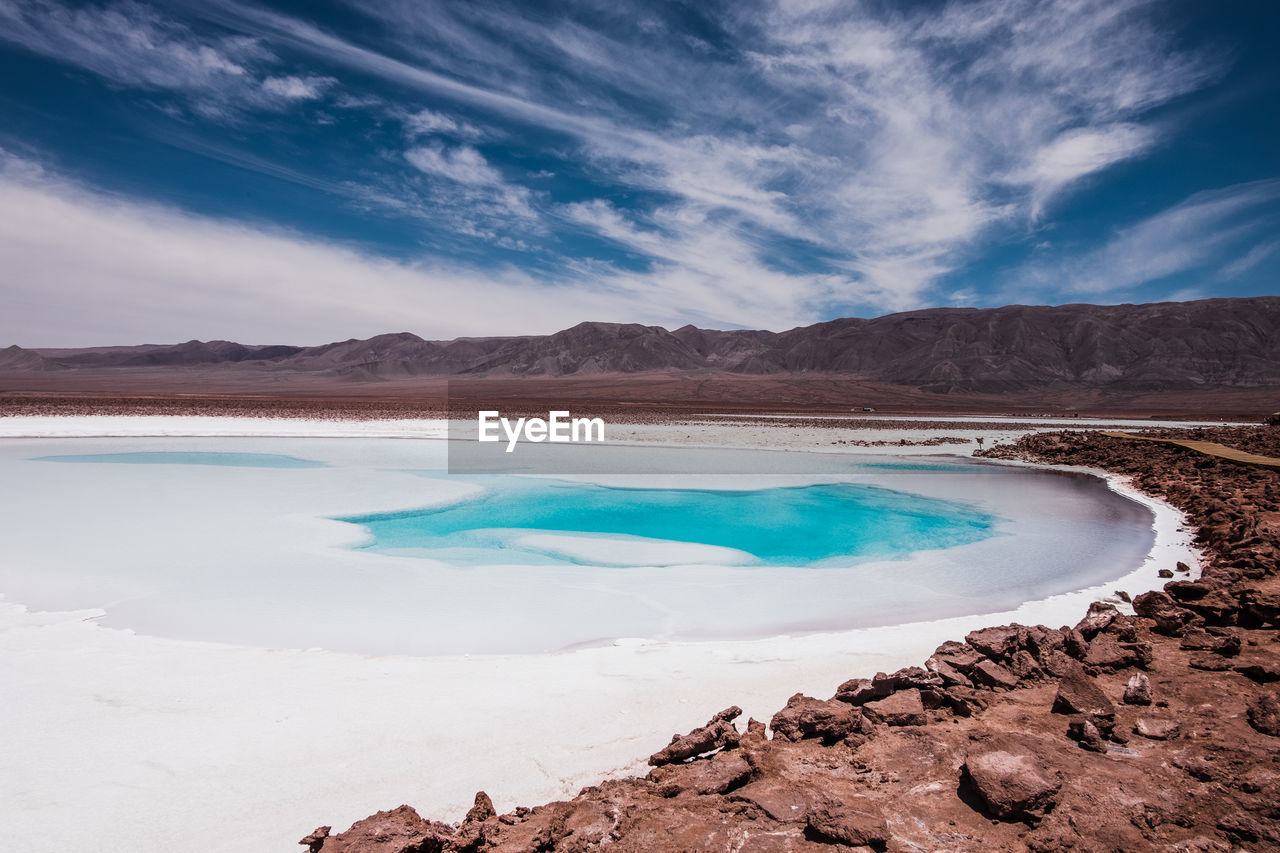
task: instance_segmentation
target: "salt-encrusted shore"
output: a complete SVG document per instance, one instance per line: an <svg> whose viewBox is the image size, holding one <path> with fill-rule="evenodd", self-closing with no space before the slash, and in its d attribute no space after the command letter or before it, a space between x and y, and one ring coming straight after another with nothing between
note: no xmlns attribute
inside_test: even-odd
<svg viewBox="0 0 1280 853"><path fill-rule="evenodd" d="M827 701L797 693L765 724L750 718L743 731L734 723L743 710L733 705L651 755L648 775L587 787L570 800L498 815L482 790L460 826L425 820L407 806L377 813L335 836L323 825L300 841L314 851L341 853L432 851L676 851L819 851L840 848L971 851L1156 850L1179 853L1280 848L1280 775L1275 758L1280 729L1280 474L1268 468L1205 456L1177 447L1071 432L1025 439L989 454L1056 464L1084 464L1131 476L1144 491L1165 496L1189 512L1204 550L1204 575L1195 581L1183 564L1161 573L1177 579L1133 598L1134 616L1096 601L1074 627L1010 624L984 628L940 645L923 665L844 681ZM1280 432L1265 428L1217 429L1195 436L1265 457L1280 458Z"/></svg>
<svg viewBox="0 0 1280 853"><path fill-rule="evenodd" d="M984 625L1007 622L1071 624L1089 602L1123 588L1133 594L1157 585L1156 569L1195 558L1178 512L1157 500L1139 496L1156 514L1157 545L1143 567L1112 584L1024 605L1013 612L857 631L730 643L626 643L553 655L432 658L373 658L320 651L265 650L158 639L95 625L96 612L32 613L13 603L0 606L0 668L25 701L0 708L8 748L0 779L0 808L20 849L178 849L195 838L212 851L287 849L303 827L321 817L341 827L384 805L405 800L432 816L459 819L479 787L491 792L500 809L570 795L587 782L640 771L643 758L671 732L699 723L708 710L736 703L765 719L797 691L820 694L846 679L920 662L938 643ZM313 436L442 435L442 422L281 422L217 418L63 419L0 418L0 435L309 435ZM832 450L809 435L773 433L771 446ZM698 438L732 443L733 426L717 426Z"/></svg>

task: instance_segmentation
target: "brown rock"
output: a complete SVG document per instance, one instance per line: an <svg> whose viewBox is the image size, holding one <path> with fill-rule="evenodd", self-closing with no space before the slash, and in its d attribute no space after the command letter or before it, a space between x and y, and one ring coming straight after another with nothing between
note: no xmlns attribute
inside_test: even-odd
<svg viewBox="0 0 1280 853"><path fill-rule="evenodd" d="M1099 634L1091 643L1084 659L1086 665L1109 671L1132 667L1147 668L1152 660L1152 652L1149 643L1123 642L1109 634Z"/></svg>
<svg viewBox="0 0 1280 853"><path fill-rule="evenodd" d="M1144 673L1139 672L1132 676L1127 684L1123 699L1125 704L1134 705L1151 705L1153 700L1152 688L1148 676Z"/></svg>
<svg viewBox="0 0 1280 853"><path fill-rule="evenodd" d="M1207 671L1215 671L1220 672L1230 670L1232 667L1231 662L1219 655L1212 653L1198 652L1190 656L1188 663L1192 668Z"/></svg>
<svg viewBox="0 0 1280 853"><path fill-rule="evenodd" d="M1213 591L1213 587L1202 581L1173 581L1165 585L1164 589L1173 599L1183 602L1198 600L1204 598Z"/></svg>
<svg viewBox="0 0 1280 853"><path fill-rule="evenodd" d="M1093 752L1105 753L1107 748L1101 732L1092 720L1083 718L1070 726L1068 732L1069 736L1076 740L1080 746Z"/></svg>
<svg viewBox="0 0 1280 853"><path fill-rule="evenodd" d="M1132 731L1143 737L1154 740L1167 740L1178 736L1181 728L1177 722L1170 720L1140 718Z"/></svg>
<svg viewBox="0 0 1280 853"><path fill-rule="evenodd" d="M685 735L674 735L670 745L649 757L648 762L653 767L685 760L714 750L738 745L740 737L732 721L743 712L739 707L733 706L718 713L704 726L693 730Z"/></svg>
<svg viewBox="0 0 1280 853"><path fill-rule="evenodd" d="M1159 591L1150 591L1134 598L1133 605L1135 612L1142 616L1153 620L1157 631L1172 636L1180 636L1190 627L1203 624L1204 620L1197 614L1180 606L1167 593Z"/></svg>
<svg viewBox="0 0 1280 853"><path fill-rule="evenodd" d="M473 807L468 812L464 819L464 823L481 822L491 818L496 817L496 812L489 796L484 791L480 791L475 795Z"/></svg>
<svg viewBox="0 0 1280 853"><path fill-rule="evenodd" d="M485 843L489 835L489 826L485 823L497 817L491 799L483 790L475 795L473 807L467 813L455 836L454 845L459 851L475 850L481 848Z"/></svg>
<svg viewBox="0 0 1280 853"><path fill-rule="evenodd" d="M1095 601L1090 604L1087 614L1075 627L1087 640L1092 641L1096 635L1111 625L1115 618L1119 616L1119 612L1113 605Z"/></svg>
<svg viewBox="0 0 1280 853"><path fill-rule="evenodd" d="M1175 577L1173 571L1168 569L1160 569L1157 573L1158 577L1164 579L1171 578Z"/></svg>
<svg viewBox="0 0 1280 853"><path fill-rule="evenodd" d="M1242 645L1240 637L1237 633L1214 633L1201 629L1194 629L1184 633L1180 646L1183 650L1198 650L1207 651L1226 656L1233 656L1239 654ZM1225 629L1212 629L1219 632Z"/></svg>
<svg viewBox="0 0 1280 853"><path fill-rule="evenodd" d="M1217 823L1217 827L1229 837L1237 841L1254 845L1261 843L1266 845L1267 849L1276 849L1280 844L1280 831L1270 822L1261 821L1242 812L1222 817Z"/></svg>
<svg viewBox="0 0 1280 853"><path fill-rule="evenodd" d="M889 682L884 679L884 673L878 673L879 678L875 679L857 678L844 682L838 687L834 698L839 701L854 705L861 705L872 700L886 697L893 691Z"/></svg>
<svg viewBox="0 0 1280 853"><path fill-rule="evenodd" d="M913 726L924 725L927 721L920 691L914 688L900 691L885 699L867 703L863 707L866 714L874 721L883 723L890 726Z"/></svg>
<svg viewBox="0 0 1280 853"><path fill-rule="evenodd" d="M1219 590L1214 590L1202 598L1183 602L1183 606L1202 617L1209 625L1232 625L1236 620L1236 616L1240 608L1239 602L1234 598Z"/></svg>
<svg viewBox="0 0 1280 853"><path fill-rule="evenodd" d="M1019 683L1019 677L990 659L982 661L974 667L971 674L975 683L982 684L990 687L1002 689L1011 689Z"/></svg>
<svg viewBox="0 0 1280 853"><path fill-rule="evenodd" d="M311 833L299 841L298 844L308 846L309 853L318 853L331 832L331 826L326 825L319 827Z"/></svg>
<svg viewBox="0 0 1280 853"><path fill-rule="evenodd" d="M983 654L967 644L954 641L947 641L938 647L931 658L945 662L961 672L966 673L983 658Z"/></svg>
<svg viewBox="0 0 1280 853"><path fill-rule="evenodd" d="M1253 681L1261 683L1271 683L1280 680L1280 662L1265 660L1259 660L1235 665L1233 669Z"/></svg>
<svg viewBox="0 0 1280 853"><path fill-rule="evenodd" d="M809 828L823 839L829 839L850 846L877 846L886 844L891 837L886 820L878 810L866 800L838 801L828 798L810 808L807 819Z"/></svg>
<svg viewBox="0 0 1280 853"><path fill-rule="evenodd" d="M1012 624L981 629L970 633L965 637L966 643L987 657L998 659L1009 659L1022 645L1021 639L1026 636L1023 626Z"/></svg>
<svg viewBox="0 0 1280 853"><path fill-rule="evenodd" d="M1026 628L1025 649L1036 661L1042 667L1046 667L1049 661L1057 655L1065 653L1065 647L1066 643L1062 631L1048 628L1042 625L1037 625Z"/></svg>
<svg viewBox="0 0 1280 853"><path fill-rule="evenodd" d="M943 686L943 681L938 674L922 667L906 667L888 675L878 672L873 679L873 683L887 685L888 689L885 695L901 690L912 688L926 690L939 688Z"/></svg>
<svg viewBox="0 0 1280 853"><path fill-rule="evenodd" d="M546 822L535 834L530 841L530 846L535 853L547 853L554 850L559 842L572 834L572 830L568 825L568 813L571 806L563 802L549 806L550 815Z"/></svg>
<svg viewBox="0 0 1280 853"><path fill-rule="evenodd" d="M1238 617L1238 624L1249 628L1272 627L1280 627L1280 595L1263 592L1255 588L1244 588L1235 595L1242 607ZM1273 566L1276 559L1280 557L1279 553L1273 559Z"/></svg>
<svg viewBox="0 0 1280 853"><path fill-rule="evenodd" d="M937 674L946 686L955 686L972 687L973 683L964 673L945 660L935 656L929 658L926 662L926 667Z"/></svg>
<svg viewBox="0 0 1280 853"><path fill-rule="evenodd" d="M1022 649L1015 654L1009 665L1009 669L1020 679L1038 679L1044 676L1044 671L1035 658L1028 650Z"/></svg>
<svg viewBox="0 0 1280 853"><path fill-rule="evenodd" d="M1056 713L1092 715L1107 718L1113 718L1115 713L1114 706L1092 677L1087 675L1078 665L1061 679L1052 709Z"/></svg>
<svg viewBox="0 0 1280 853"><path fill-rule="evenodd" d="M1078 665L1078 659L1070 656L1063 651L1056 651L1050 655L1043 665L1047 674L1060 678L1070 671L1074 667Z"/></svg>
<svg viewBox="0 0 1280 853"><path fill-rule="evenodd" d="M767 777L753 781L729 796L731 800L750 803L758 807L771 818L782 823L807 821L811 798L804 788L779 778Z"/></svg>
<svg viewBox="0 0 1280 853"><path fill-rule="evenodd" d="M683 793L702 795L722 794L744 784L752 775L752 767L738 751L716 753L710 760L692 762L685 764L670 764L655 768L648 776L658 787L658 792L661 796L670 797Z"/></svg>
<svg viewBox="0 0 1280 853"><path fill-rule="evenodd" d="M320 849L324 853L442 853L452 842L454 833L450 827L421 818L410 806L403 805L390 811L381 811L354 824L345 832L325 838Z"/></svg>
<svg viewBox="0 0 1280 853"><path fill-rule="evenodd" d="M1040 751L1033 743L1023 742L1008 736L995 736L986 742L971 746L962 769L962 781L970 784L989 813L1003 820L1036 818L1052 808L1061 783L1057 775L1039 756Z"/></svg>
<svg viewBox="0 0 1280 853"><path fill-rule="evenodd" d="M1248 721L1253 728L1261 733L1280 738L1280 701L1275 693L1268 692L1260 695L1249 705L1247 713Z"/></svg>
<svg viewBox="0 0 1280 853"><path fill-rule="evenodd" d="M1080 661L1087 653L1089 643L1077 629L1064 627L1060 631L1063 641L1063 651L1069 656Z"/></svg>
<svg viewBox="0 0 1280 853"><path fill-rule="evenodd" d="M792 742L808 738L820 738L828 744L843 739L858 729L861 721L861 714L857 708L839 700L820 700L795 693L788 701L787 705L772 718L770 725L775 737Z"/></svg>

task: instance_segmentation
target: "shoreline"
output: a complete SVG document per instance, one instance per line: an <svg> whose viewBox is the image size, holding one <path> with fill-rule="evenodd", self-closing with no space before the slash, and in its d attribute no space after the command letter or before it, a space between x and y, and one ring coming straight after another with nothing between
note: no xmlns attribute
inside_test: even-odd
<svg viewBox="0 0 1280 853"><path fill-rule="evenodd" d="M849 453L853 455L944 456L987 464L1030 468L1042 471L1079 473L1102 480L1109 490L1148 509L1152 515L1153 542L1139 564L1115 579L1019 603L1018 607L863 628L836 628L735 639L672 641L650 638L623 637L585 648L600 648L622 643L677 647L780 642L810 637L852 638L868 631L889 631L908 627L916 629L979 618L1025 618L1038 613L1037 620L1055 621L1057 613L1067 614L1079 598L1107 599L1123 608L1128 606L1112 594L1119 588L1133 595L1158 587L1157 563L1185 562L1193 568L1190 577L1198 577L1201 555L1192 543L1185 516L1170 504L1135 487L1127 478L1097 468L1040 464L1018 460L985 459L955 452L950 446L901 446L834 448L793 441L791 446L771 446L771 450L802 453ZM184 419L163 431L150 431L154 420L177 420L166 416L109 416L114 429L104 433L95 425L102 419L96 416L85 423L55 434L4 429L13 425L0 418L0 439L103 438L313 438L317 439L396 438L435 441L448 439L444 421L436 419L381 422L377 428L351 430L351 426L372 427L373 421L353 421L337 427L334 421L314 421L298 432L253 431L263 426L264 420L219 417ZM600 446L649 446L692 449L760 449L753 443L681 441L667 437L606 442ZM501 653L469 653L465 657L507 656ZM228 643L224 645L263 649L250 643ZM61 418L38 418L38 422L69 420ZM563 654L574 649L529 654ZM725 426L719 431L736 432L737 426ZM345 515L373 510L347 509ZM52 607L33 612L64 612ZM297 424L291 420L276 424L282 426ZM0 591L0 601L7 600L5 591ZM298 651L297 647L269 647ZM141 634L159 639L174 639L161 636ZM422 657L454 657L447 654Z"/></svg>
<svg viewBox="0 0 1280 853"><path fill-rule="evenodd" d="M96 612L32 612L11 601L0 602L6 638L54 633L65 643L44 662L71 678L100 682L103 676L70 664L88 648L117 657L120 667L153 671L124 684L101 684L130 706L140 696L162 697L160 705L188 706L194 687L184 683L166 691L159 662L184 660L197 669L215 669L233 684L245 684L245 675L273 673L283 689L248 699L251 711L229 730L262 729L260 720L280 715L306 717L305 734L290 739L300 747L344 737L321 717L300 708L299 698L344 691L374 697L352 704L347 714L364 714L368 731L397 732L429 719L456 738L479 737L485 726L436 705L409 684L465 679L489 684L464 705L490 708L523 680L529 691L572 698L579 706L566 733L564 713L523 713L524 737L512 745L525 762L514 770L429 736L393 737L381 757L370 760L366 749L351 755L349 762L365 761L364 771L350 770L345 780L368 794L324 793L307 785L289 795L295 808L263 814L239 828L250 835L246 845L209 848L247 851L293 840L303 814L351 822L394 799L409 799L426 812L460 819L470 799L461 792L487 786L502 808L572 795L582 784L634 775L643 769L643 756L670 732L696 725L710 708L737 702L766 718L795 691L818 692L847 678L917 664L937 643L1004 619L1069 621L1091 600L1127 582L1149 569L1154 583L1155 546L1140 567L1114 582L1023 604L1014 610L883 627L727 642L669 643L618 639L610 645L535 656L366 657L338 652L258 648L149 637L95 624ZM399 755L436 754L436 766L468 768L448 784L425 785L413 768L399 765ZM1152 507L1158 545L1187 546L1172 507ZM262 744L263 754L314 779L316 755L303 760L291 751ZM56 702L90 715L100 700L72 688L55 691ZM73 751L59 759L88 797L107 780L82 779L82 759ZM155 751L148 741L179 748L164 737L129 738L123 740L146 755ZM177 809L185 800L214 796L208 784L184 796L158 795ZM123 844L119 850L175 843L176 835ZM188 814L183 833L211 831L214 826ZM383 669L401 673L389 683L373 685L369 677ZM306 663L307 677L279 667L281 660ZM230 714L223 697L211 700L214 718ZM420 709L387 711L388 704L417 702ZM41 645L23 643L23 654L41 656ZM70 844L103 832L91 825ZM660 702L650 692L660 684L667 698ZM636 726L638 716L650 719L649 726ZM1108 480L1116 492L1127 487Z"/></svg>
<svg viewBox="0 0 1280 853"><path fill-rule="evenodd" d="M389 831L425 841L434 849L494 851L616 849L739 849L748 839L769 837L768 850L825 850L839 844L887 849L1019 850L1104 849L1191 851L1264 850L1280 846L1280 776L1273 770L1276 738L1280 738L1280 665L1274 644L1280 635L1280 482L1269 469L1180 453L1176 448L1069 432L1029 437L998 456L1128 475L1129 486L1182 505L1205 557L1199 580L1178 579L1134 598L1133 616L1096 601L1073 630L1011 624L988 627L939 645L925 665L843 682L829 701L795 693L771 720L772 736L753 718L742 732L730 722L743 711L732 706L649 758L649 774L586 787L571 799L497 816L483 788L463 823L451 826L423 820L408 806L375 814L330 840L327 825L302 840L312 851L357 849ZM1246 452L1280 456L1280 432L1257 428L1219 431L1224 440Z"/></svg>

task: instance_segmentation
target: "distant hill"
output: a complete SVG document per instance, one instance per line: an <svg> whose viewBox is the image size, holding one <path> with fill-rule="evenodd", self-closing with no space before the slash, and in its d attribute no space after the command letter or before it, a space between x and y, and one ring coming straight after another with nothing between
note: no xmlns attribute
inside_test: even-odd
<svg viewBox="0 0 1280 853"><path fill-rule="evenodd" d="M656 326L589 322L549 335L429 341L408 332L310 347L245 345L226 341L76 349L0 349L0 373L155 370L218 366L286 379L290 375L324 376L355 383L417 377L465 378L592 377L660 372L692 376L703 374L772 377L831 375L937 393L1003 393L1050 387L1121 388L1133 391L1169 391L1214 388L1280 388L1280 296L1139 305L1010 306L994 309L938 308L889 315L872 319L840 319L782 332L710 330L687 326L671 331Z"/></svg>
<svg viewBox="0 0 1280 853"><path fill-rule="evenodd" d="M60 368L59 364L33 350L24 349L15 345L0 350L0 371L45 371L56 370Z"/></svg>

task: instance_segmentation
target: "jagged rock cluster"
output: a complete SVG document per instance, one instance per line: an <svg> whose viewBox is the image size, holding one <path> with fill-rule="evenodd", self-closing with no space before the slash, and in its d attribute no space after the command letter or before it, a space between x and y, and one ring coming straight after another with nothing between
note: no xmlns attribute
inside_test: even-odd
<svg viewBox="0 0 1280 853"><path fill-rule="evenodd" d="M1014 851L1117 850L1217 851L1279 849L1280 836L1280 473L1198 456L1180 448L1068 433L1032 437L992 453L1099 467L1131 474L1146 491L1165 496L1190 513L1207 559L1201 578L1191 581L1186 566L1170 567L1171 583L1133 598L1134 616L1099 601L1072 627L1005 625L972 632L961 642L945 642L922 666L846 681L826 700L796 694L766 725L750 719L741 733L733 723L741 709L730 707L653 755L649 775L585 788L575 799L497 816L485 794L456 828L423 819L407 806L369 817L336 836L326 826L301 841L313 851L357 853L427 851L818 851L845 847L896 850ZM1240 430L1211 439L1264 454L1279 449L1275 430Z"/></svg>

